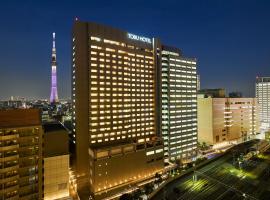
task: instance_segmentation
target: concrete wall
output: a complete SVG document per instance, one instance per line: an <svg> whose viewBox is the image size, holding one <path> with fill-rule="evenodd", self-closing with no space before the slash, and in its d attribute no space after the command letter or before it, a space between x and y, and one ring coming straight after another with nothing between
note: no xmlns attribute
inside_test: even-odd
<svg viewBox="0 0 270 200"><path fill-rule="evenodd" d="M198 98L198 140L201 144L201 142L205 142L208 144L212 144L214 143L213 139L213 117L212 102L212 98Z"/></svg>
<svg viewBox="0 0 270 200"><path fill-rule="evenodd" d="M77 100L73 104L75 107L73 115L76 119L76 129L74 133L76 136L76 171L78 179L77 180L79 185L84 185L87 180L89 171L89 159L88 155L89 139L89 90L89 62L88 45L89 41L88 30L88 25L85 23L79 23L75 22L73 32L73 39L74 37L73 46L75 47L74 52L75 52L74 57L73 65L74 65L73 69L75 70L74 79L76 83L75 87L76 91L72 91L72 95L76 95L77 96L72 96L72 100ZM75 123L74 117L72 122Z"/></svg>
<svg viewBox="0 0 270 200"><path fill-rule="evenodd" d="M140 149L130 148L127 151L127 146L118 147L110 149L103 151L98 150L98 154L95 149L90 155L91 159L89 164L93 166L90 171L90 182L92 186L91 191L97 195L101 195L102 193L114 190L119 187L141 181L141 180L153 177L155 173L159 172L163 170L163 145L159 145L148 148L144 148Z"/></svg>
<svg viewBox="0 0 270 200"><path fill-rule="evenodd" d="M50 200L57 199L70 196L69 195L69 155L60 155L62 156L57 156L44 158L44 200Z"/></svg>

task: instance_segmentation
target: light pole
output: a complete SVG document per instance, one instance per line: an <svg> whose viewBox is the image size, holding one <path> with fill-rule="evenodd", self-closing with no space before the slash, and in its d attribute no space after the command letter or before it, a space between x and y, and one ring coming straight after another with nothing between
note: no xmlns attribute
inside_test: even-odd
<svg viewBox="0 0 270 200"><path fill-rule="evenodd" d="M196 182L197 180L196 167L196 163L193 163L193 170L194 168L193 172L194 170L193 178L193 182Z"/></svg>

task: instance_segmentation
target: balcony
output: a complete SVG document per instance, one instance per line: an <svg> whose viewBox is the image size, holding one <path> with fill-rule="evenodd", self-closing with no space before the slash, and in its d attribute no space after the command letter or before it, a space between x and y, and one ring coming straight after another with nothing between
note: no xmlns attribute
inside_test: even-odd
<svg viewBox="0 0 270 200"><path fill-rule="evenodd" d="M19 179L19 175L18 174L13 176L2 178L0 180L0 184L1 184L12 181L17 180Z"/></svg>
<svg viewBox="0 0 270 200"><path fill-rule="evenodd" d="M5 196L5 198L3 199L8 200L18 200L19 199L19 195L17 193L13 196Z"/></svg>
<svg viewBox="0 0 270 200"><path fill-rule="evenodd" d="M19 164L17 164L13 166L8 166L10 167L7 166L3 168L0 168L0 173L3 173L15 170L18 170L19 168Z"/></svg>
<svg viewBox="0 0 270 200"><path fill-rule="evenodd" d="M20 185L20 200L27 199L27 200L30 199L39 199L34 197L38 197L35 195L38 195L38 184L36 183L37 184L33 184L21 187Z"/></svg>
<svg viewBox="0 0 270 200"><path fill-rule="evenodd" d="M35 186L33 185L38 184L38 176L39 175L35 174L30 175L32 176L20 177L20 186L21 188L25 186L29 187L31 186Z"/></svg>
<svg viewBox="0 0 270 200"><path fill-rule="evenodd" d="M18 134L16 130L14 131L5 131L0 133L0 136L3 136L1 137L5 136L14 135Z"/></svg>
<svg viewBox="0 0 270 200"><path fill-rule="evenodd" d="M0 162L4 162L8 161L15 160L19 159L19 155L12 155L8 156L5 156L1 158L0 156Z"/></svg>
<svg viewBox="0 0 270 200"><path fill-rule="evenodd" d="M25 143L20 143L19 147L21 148L22 147L29 147L38 146L39 143L37 142L28 142L30 143L27 142Z"/></svg>
<svg viewBox="0 0 270 200"><path fill-rule="evenodd" d="M20 176L20 178L22 178L32 176L35 174L36 176L38 173L38 169L37 169L34 167L28 167L26 168L20 168L19 172Z"/></svg>
<svg viewBox="0 0 270 200"><path fill-rule="evenodd" d="M4 186L0 185L0 193L3 193L1 192L7 193L12 192L17 190L18 192L19 188L19 185L17 184L15 185L3 187Z"/></svg>
<svg viewBox="0 0 270 200"><path fill-rule="evenodd" d="M38 132L32 133L34 132L20 132L20 137L27 137L32 136L30 137L38 136L38 133L37 135Z"/></svg>
<svg viewBox="0 0 270 200"><path fill-rule="evenodd" d="M16 150L12 150L14 151L1 152L0 155L1 155L5 154L4 155L3 157L7 157L15 155L18 155L18 151Z"/></svg>
<svg viewBox="0 0 270 200"><path fill-rule="evenodd" d="M38 199L39 197L38 193L37 191L34 195L33 193L32 191L32 193L23 195L20 195L20 200L25 200L34 199Z"/></svg>
<svg viewBox="0 0 270 200"><path fill-rule="evenodd" d="M1 140L8 140L17 139L19 136L19 134L13 134L9 135L6 135L1 137Z"/></svg>
<svg viewBox="0 0 270 200"><path fill-rule="evenodd" d="M21 171L19 171L20 177L25 176L30 176L28 175L32 174L27 171L31 169L29 168L36 169L38 168L38 164L30 164L32 165L24 166L20 166L19 170ZM36 170L33 170L33 174L34 172ZM36 172L37 174L37 169Z"/></svg>
<svg viewBox="0 0 270 200"><path fill-rule="evenodd" d="M0 147L0 151L5 151L9 150L18 149L19 148L19 144L10 144L12 145L2 146Z"/></svg>
<svg viewBox="0 0 270 200"><path fill-rule="evenodd" d="M24 158L38 156L38 151L32 151L34 152L31 151L29 152L22 152L24 153L20 152L19 154L20 158Z"/></svg>

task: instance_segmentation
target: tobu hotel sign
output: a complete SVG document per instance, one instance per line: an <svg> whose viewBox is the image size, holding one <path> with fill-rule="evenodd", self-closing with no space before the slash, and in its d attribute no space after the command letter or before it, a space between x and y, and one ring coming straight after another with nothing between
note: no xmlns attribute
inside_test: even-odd
<svg viewBox="0 0 270 200"><path fill-rule="evenodd" d="M134 40L142 41L143 42L150 43L151 45L151 39L149 38L136 35L135 34L127 33L128 38Z"/></svg>

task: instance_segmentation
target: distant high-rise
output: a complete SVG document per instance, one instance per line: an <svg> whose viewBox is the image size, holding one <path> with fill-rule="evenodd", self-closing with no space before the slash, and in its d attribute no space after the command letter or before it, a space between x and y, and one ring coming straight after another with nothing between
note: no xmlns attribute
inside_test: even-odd
<svg viewBox="0 0 270 200"><path fill-rule="evenodd" d="M197 91L199 91L201 87L200 79L200 75L198 73L197 76Z"/></svg>
<svg viewBox="0 0 270 200"><path fill-rule="evenodd" d="M213 98L225 98L226 94L225 96L225 89L221 88L216 88L218 89L200 89L198 92L199 95L211 96Z"/></svg>
<svg viewBox="0 0 270 200"><path fill-rule="evenodd" d="M257 77L256 80L256 97L257 97L260 108L260 115L261 127L263 131L267 131L270 127L270 77Z"/></svg>
<svg viewBox="0 0 270 200"><path fill-rule="evenodd" d="M229 95L230 98L242 98L243 96L241 92L237 91L233 92L230 92Z"/></svg>
<svg viewBox="0 0 270 200"><path fill-rule="evenodd" d="M51 78L51 87L50 102L53 103L58 102L58 98L57 83L57 67L56 56L55 39L55 33L53 33L53 41L52 56L51 67L52 65Z"/></svg>

